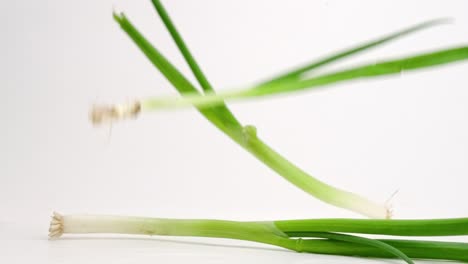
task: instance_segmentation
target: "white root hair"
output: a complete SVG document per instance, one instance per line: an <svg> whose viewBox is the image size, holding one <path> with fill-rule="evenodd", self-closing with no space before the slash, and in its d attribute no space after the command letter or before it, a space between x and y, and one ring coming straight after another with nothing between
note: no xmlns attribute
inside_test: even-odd
<svg viewBox="0 0 468 264"><path fill-rule="evenodd" d="M60 237L63 233L63 229L64 225L63 220L63 216L60 214L56 212L54 212L50 223L49 232L49 238L51 239L55 239Z"/></svg>

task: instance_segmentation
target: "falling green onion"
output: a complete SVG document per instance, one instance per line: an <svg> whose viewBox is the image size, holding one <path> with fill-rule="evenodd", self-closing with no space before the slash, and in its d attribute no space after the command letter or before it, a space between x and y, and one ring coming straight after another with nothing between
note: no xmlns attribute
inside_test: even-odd
<svg viewBox="0 0 468 264"><path fill-rule="evenodd" d="M230 91L216 94L180 35L160 2L156 0L152 2L167 28L206 94L202 95L189 80L143 36L123 14L114 14L114 18L122 28L153 64L171 83L183 96L178 98L149 98L141 100L129 106L110 106L105 112L100 108L96 108L92 111L93 121L114 120L129 116L133 117L137 114L162 108L176 108L190 106L194 106L211 122L232 139L284 178L304 191L327 203L356 212L371 218L391 218L391 211L385 205L373 202L361 196L329 185L313 177L302 170L276 152L259 137L254 126L244 126L235 117L225 104L223 100L232 99L244 99L319 87L345 81L361 78L366 78L399 73L404 70L409 70L449 63L468 58L468 48L465 47L441 51L368 65L305 79L298 78L301 74L324 65L337 61L416 31L445 22L445 20L434 20L417 25L382 38L331 56L287 73L249 89ZM131 113L120 110L129 109ZM138 105L138 111L134 111L136 105Z"/></svg>
<svg viewBox="0 0 468 264"><path fill-rule="evenodd" d="M384 204L378 204L356 194L336 188L314 178L287 160L261 140L257 135L255 127L250 125L242 126L226 107L222 105L218 105L214 107L198 109L202 114L229 137L287 180L306 192L327 203L359 213L372 218L389 218L391 215L389 208ZM114 16L124 30L134 41L143 52L160 71L174 86L182 95L198 93L195 87L155 48L141 35L123 14ZM126 106L115 106L94 108L91 114L92 120L114 120L125 117L134 117L141 111L145 111L145 103L139 102Z"/></svg>

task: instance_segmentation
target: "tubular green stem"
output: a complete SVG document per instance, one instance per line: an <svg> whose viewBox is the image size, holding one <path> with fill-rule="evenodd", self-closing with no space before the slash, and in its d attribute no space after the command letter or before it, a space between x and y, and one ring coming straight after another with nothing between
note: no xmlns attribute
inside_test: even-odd
<svg viewBox="0 0 468 264"><path fill-rule="evenodd" d="M396 248L411 258L424 259L455 260L464 262L468 261L468 243L462 243L427 241L403 240L398 240L380 239L378 240ZM301 252L336 255L351 256L386 258L394 258L393 255L385 251L379 250L374 247L365 245L327 239L300 239L300 246Z"/></svg>
<svg viewBox="0 0 468 264"><path fill-rule="evenodd" d="M165 25L173 39L194 75L205 93L215 94L214 90L212 86L203 72L201 68L196 61L171 19L169 15L162 4L159 0L152 0L152 2L161 19ZM230 133L234 133L238 132L238 128L241 127L240 123L235 117L232 113L227 107L224 102L220 102L219 104L213 107L212 111L215 112L218 117L222 116L224 120L228 120L232 128Z"/></svg>
<svg viewBox="0 0 468 264"><path fill-rule="evenodd" d="M51 238L57 238L64 234L108 233L148 235L205 237L234 239L250 241L273 245L300 252L387 258L396 257L389 252L370 245L360 243L358 238L355 244L353 236L324 232L316 232L315 237L330 239L304 239L287 237L291 226L296 231L298 227L297 222L302 221L302 226L307 230L315 230L314 225L320 226L333 220L335 224L328 230L336 230L337 223L349 224L353 219L324 219L323 223L316 223L320 220L292 220L268 222L244 222L220 220L188 219L172 219L137 217L86 215L60 215L55 213L51 223L50 234ZM383 239L378 241L385 243L401 251L410 257L417 258L456 260L468 261L468 243L437 242L433 241L393 240ZM406 227L414 228L415 224L419 223L421 227L417 232L421 235L434 235L430 227L427 233L423 232L424 224L435 225L439 223L442 230L447 230L455 228L451 220L460 224L465 223L464 229L460 225L460 235L466 232L466 219L441 219L439 220L413 220L409 225L407 220L386 220L390 222L399 222L396 224L405 234L407 231ZM361 220L353 223L353 231L360 230L358 225L364 228L369 221L371 223L376 220ZM386 234L385 229L381 227L382 234ZM445 224L451 228L444 228ZM310 231L307 235L313 235Z"/></svg>
<svg viewBox="0 0 468 264"><path fill-rule="evenodd" d="M317 219L289 220L275 221L275 225L283 232L292 237L303 237L314 236L313 232L338 232L349 233L372 234L390 235L399 236L447 236L468 235L468 218L454 218L450 219L393 220L371 219Z"/></svg>
<svg viewBox="0 0 468 264"><path fill-rule="evenodd" d="M205 92L209 92L214 93L214 91L210 83L196 61L176 28L169 15L162 4L159 0L152 0L152 2L161 19L165 25L182 54L197 80Z"/></svg>
<svg viewBox="0 0 468 264"><path fill-rule="evenodd" d="M365 198L353 193L336 188L314 178L287 160L272 149L257 137L255 128L247 125L244 129L244 138L243 147L268 166L288 181L304 191L329 204L357 212L372 218L390 218L391 216L389 209L382 205L373 202Z"/></svg>

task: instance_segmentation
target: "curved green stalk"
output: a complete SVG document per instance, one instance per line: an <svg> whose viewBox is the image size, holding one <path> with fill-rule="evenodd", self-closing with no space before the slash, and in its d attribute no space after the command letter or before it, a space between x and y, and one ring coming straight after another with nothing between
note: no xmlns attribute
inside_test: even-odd
<svg viewBox="0 0 468 264"><path fill-rule="evenodd" d="M219 108L208 108L198 107L199 111L232 139L290 182L310 194L325 202L353 211L372 218L387 218L390 216L387 208L383 205L377 204L351 192L344 191L324 183L314 178L306 173L273 150L257 137L256 134L252 134L252 126L241 127L237 120L220 115ZM154 48L123 14L118 15L114 13L114 18L148 58L173 85L183 96L198 94L194 86L155 48ZM145 102L141 102L142 110L148 110L149 105Z"/></svg>
<svg viewBox="0 0 468 264"><path fill-rule="evenodd" d="M317 232L315 233L310 233L310 235L316 238L324 238L338 241L342 241L352 243L358 245L362 245L367 246L374 247L392 255L396 257L400 258L409 264L414 264L414 262L404 253L398 249L384 242L374 239L344 234L331 233L323 232Z"/></svg>
<svg viewBox="0 0 468 264"><path fill-rule="evenodd" d="M388 208L382 205L373 202L365 198L349 192L333 187L310 176L305 172L287 160L267 145L260 139L257 136L255 127L251 126L246 126L244 130L244 141L243 146L250 152L264 163L281 175L287 180L299 188L323 201L336 206L360 213L371 218L390 218L391 214Z"/></svg>

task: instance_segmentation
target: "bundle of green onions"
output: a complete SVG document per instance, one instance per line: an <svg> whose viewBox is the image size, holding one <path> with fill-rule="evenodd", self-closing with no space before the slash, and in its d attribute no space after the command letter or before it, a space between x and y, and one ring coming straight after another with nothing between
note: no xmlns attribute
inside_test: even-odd
<svg viewBox="0 0 468 264"><path fill-rule="evenodd" d="M164 219L120 216L66 215L54 214L50 229L50 237L56 238L65 233L113 233L155 235L213 237L245 240L269 244L301 252L388 258L397 257L411 263L413 258L439 259L468 261L468 243L464 243L366 238L355 234L371 234L397 236L445 236L468 235L468 218L452 219L408 220L391 220L391 210L384 204L376 203L356 194L329 185L309 175L275 151L259 138L255 127L251 125L242 125L225 104L225 100L240 100L321 87L353 80L396 74L407 71L451 63L468 59L468 47L464 46L435 51L407 57L395 59L307 77L314 70L420 30L444 23L447 20L436 20L425 22L310 63L248 88L216 94L213 88L197 63L159 0L151 0L154 6L196 78L203 92L201 92L165 57L142 35L122 13L114 13L114 18L133 41L153 64L167 79L182 96L177 98L147 98L124 105L97 106L92 109L90 117L93 124L98 124L136 117L139 113L152 111L163 108L178 108L192 105L207 119L230 138L285 179L299 188L322 201L374 219L324 219L290 220L263 222L239 222L219 220L173 219Z"/></svg>
<svg viewBox="0 0 468 264"><path fill-rule="evenodd" d="M441 242L431 241L385 239L377 240L344 233L376 234L398 236L439 236L468 235L468 218L452 219L410 220L362 219L317 219L247 222L241 222L221 220L187 219L168 219L118 216L76 215L62 215L54 213L50 231L51 237L55 238L60 236L64 233L78 234L87 233L106 233L175 236L183 236L225 238L251 241L273 245L300 252L356 256L391 258L399 257L409 263L413 263L411 258L439 259L468 261L468 243Z"/></svg>

